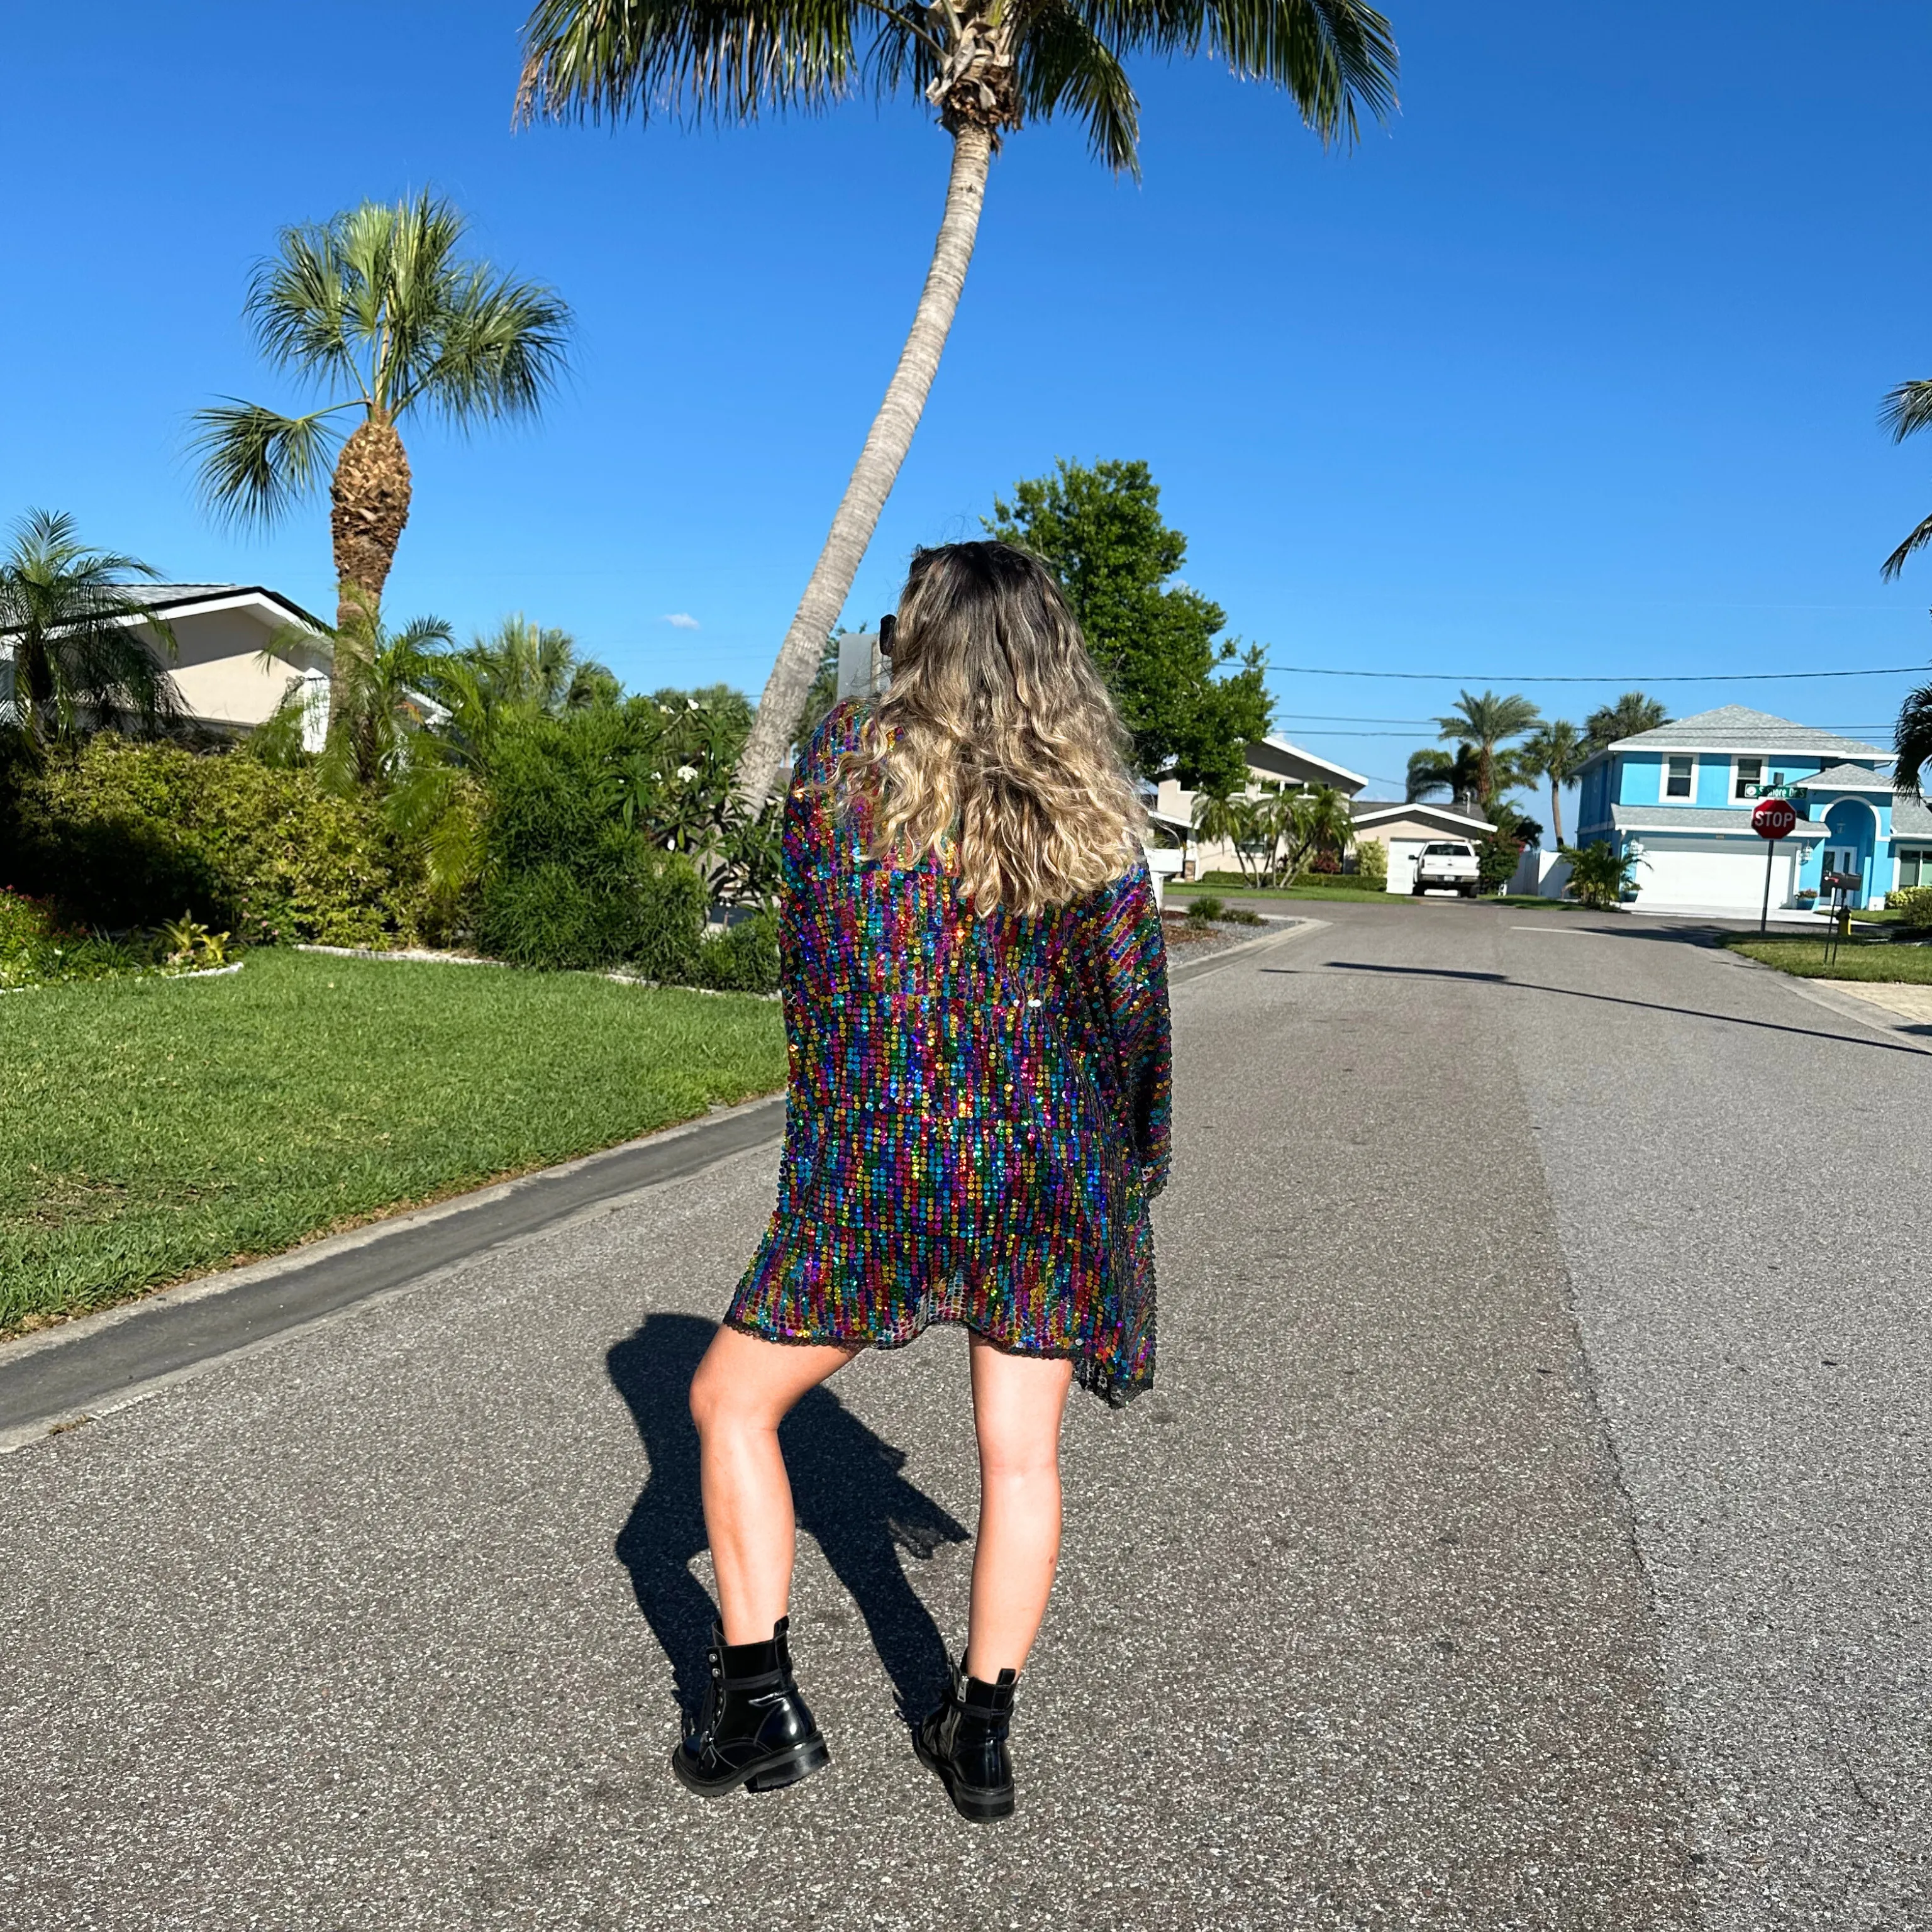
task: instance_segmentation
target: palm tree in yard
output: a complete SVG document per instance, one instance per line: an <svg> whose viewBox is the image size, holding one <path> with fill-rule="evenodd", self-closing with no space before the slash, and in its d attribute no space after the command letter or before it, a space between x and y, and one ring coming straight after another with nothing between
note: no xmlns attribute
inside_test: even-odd
<svg viewBox="0 0 1932 1932"><path fill-rule="evenodd" d="M178 710L172 681L160 660L140 634L143 627L170 657L176 646L170 628L148 613L134 590L136 583L158 576L152 567L130 556L88 548L70 515L35 510L20 519L0 566L0 660L10 672L12 721L34 747L115 722L129 722L149 733L163 728Z"/></svg>
<svg viewBox="0 0 1932 1932"><path fill-rule="evenodd" d="M1392 107L1397 58L1387 20L1361 0L539 0L525 26L520 115L616 119L662 109L694 119L751 121L761 111L818 108L869 84L880 96L914 89L930 104L951 143L951 170L944 214L910 333L766 685L737 770L740 793L754 810L770 795L794 734L827 635L833 628L922 412L957 305L973 250L992 158L1004 137L1027 122L1070 113L1084 125L1093 154L1115 170L1138 173L1138 100L1125 69L1128 58L1210 53L1236 75L1284 87L1306 122L1324 142L1352 140L1362 112L1381 119Z"/></svg>
<svg viewBox="0 0 1932 1932"><path fill-rule="evenodd" d="M1523 775L1546 780L1550 788L1552 835L1559 848L1563 842L1560 812L1560 789L1574 780L1593 748L1579 728L1565 720L1545 722L1523 741L1516 757Z"/></svg>
<svg viewBox="0 0 1932 1932"><path fill-rule="evenodd" d="M1480 776L1477 754L1472 746L1460 744L1453 754L1438 747L1423 747L1411 754L1407 762L1406 777L1406 802L1414 803L1425 801L1438 792L1447 791L1458 808L1474 805Z"/></svg>
<svg viewBox="0 0 1932 1932"><path fill-rule="evenodd" d="M1622 740L1659 728L1670 721L1665 705L1639 691L1624 693L1613 704L1604 706L1589 714L1583 724L1587 742L1592 750L1600 749Z"/></svg>
<svg viewBox="0 0 1932 1932"><path fill-rule="evenodd" d="M1932 380L1912 380L1900 384L1887 394L1881 407L1881 424L1890 430L1897 442L1932 424ZM1932 515L1922 520L1887 558L1882 567L1882 577L1888 581L1898 577L1910 556L1932 542Z"/></svg>
<svg viewBox="0 0 1932 1932"><path fill-rule="evenodd" d="M399 426L404 420L434 416L456 430L536 414L562 371L571 318L567 305L548 287L515 278L462 253L467 224L448 202L428 195L395 205L367 202L322 224L289 227L251 277L244 314L266 359L328 396L318 408L295 416L232 398L197 412L194 440L204 501L218 514L239 522L269 526L328 482L340 627L352 628L378 604L411 508L412 476ZM353 420L345 440L334 418Z"/></svg>
<svg viewBox="0 0 1932 1932"><path fill-rule="evenodd" d="M1477 760L1478 802L1486 812L1495 802L1503 782L1514 776L1514 760L1500 749L1505 743L1542 722L1539 710L1530 700L1517 694L1502 695L1486 690L1478 697L1463 690L1452 713L1437 719L1441 739L1470 746Z"/></svg>

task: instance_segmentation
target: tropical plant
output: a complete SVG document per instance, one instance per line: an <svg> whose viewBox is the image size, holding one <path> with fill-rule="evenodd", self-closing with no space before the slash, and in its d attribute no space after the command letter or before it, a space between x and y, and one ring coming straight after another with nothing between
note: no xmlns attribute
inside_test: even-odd
<svg viewBox="0 0 1932 1932"><path fill-rule="evenodd" d="M1912 691L1903 703L1896 728L1894 740L1894 786L1897 794L1907 797L1921 795L1922 775L1928 760L1932 760L1932 683Z"/></svg>
<svg viewBox="0 0 1932 1932"><path fill-rule="evenodd" d="M736 775L740 795L756 810L774 788L820 658L918 423L954 315L974 244L992 157L1002 139L1024 123L1068 112L1084 125L1090 152L1114 170L1138 174L1138 104L1125 64L1138 53L1167 58L1204 50L1224 60L1234 75L1282 86L1324 143L1352 140L1362 113L1382 119L1393 106L1397 56L1387 20L1361 0L539 0L525 26L520 116L620 119L662 110L692 118L748 122L763 111L820 108L869 82L881 97L915 89L931 106L952 146L945 209L909 335L768 681Z"/></svg>
<svg viewBox="0 0 1932 1932"><path fill-rule="evenodd" d="M1424 802L1439 793L1447 793L1458 808L1473 808L1480 778L1479 755L1473 746L1460 745L1453 754L1438 747L1424 747L1410 754L1406 768L1406 800L1410 803Z"/></svg>
<svg viewBox="0 0 1932 1932"><path fill-rule="evenodd" d="M476 668L490 703L550 714L619 700L622 688L614 674L598 661L580 655L572 637L559 628L539 626L519 612L502 620L492 637L477 636L460 658Z"/></svg>
<svg viewBox="0 0 1932 1932"><path fill-rule="evenodd" d="M1612 704L1598 708L1586 718L1584 729L1588 747L1592 752L1623 739L1659 728L1670 721L1665 705L1636 690L1624 694Z"/></svg>
<svg viewBox="0 0 1932 1932"><path fill-rule="evenodd" d="M1378 887L1387 886L1389 850L1385 840L1370 837L1357 841L1357 876L1366 883L1372 881Z"/></svg>
<svg viewBox="0 0 1932 1932"><path fill-rule="evenodd" d="M164 729L178 715L178 699L159 651L171 659L176 651L172 632L164 620L149 614L131 580L154 580L159 573L139 559L84 545L72 516L36 510L18 519L0 567L0 659L10 674L10 688L0 710L34 748L108 724L129 725L150 734ZM152 647L142 640L143 629L155 640Z"/></svg>
<svg viewBox="0 0 1932 1932"><path fill-rule="evenodd" d="M1478 802L1486 814L1516 772L1514 762L1499 749L1507 740L1515 738L1542 722L1538 708L1531 700L1518 694L1499 694L1487 690L1477 696L1463 689L1452 712L1437 719L1441 739L1469 746L1475 754Z"/></svg>
<svg viewBox="0 0 1932 1932"><path fill-rule="evenodd" d="M204 502L217 514L239 523L272 525L328 481L340 626L378 604L411 508L412 475L398 425L406 418L434 416L457 430L536 414L564 368L571 313L554 291L461 254L468 224L450 202L425 193L411 202L364 202L322 224L290 226L252 274L243 313L270 364L333 395L316 410L293 416L232 397L197 412L194 440ZM331 418L360 412L346 440Z"/></svg>
<svg viewBox="0 0 1932 1932"><path fill-rule="evenodd" d="M1915 380L1903 382L1888 392L1881 406L1880 423L1891 431L1894 442L1900 442L1932 423L1932 381ZM1882 568L1882 578L1887 581L1898 578L1910 556L1932 542L1932 515L1921 521L1886 559Z"/></svg>
<svg viewBox="0 0 1932 1932"><path fill-rule="evenodd" d="M1565 890L1587 906L1599 909L1614 908L1630 887L1636 868L1647 862L1628 850L1620 854L1607 840L1598 840L1581 848L1560 848L1560 856L1569 862L1570 870Z"/></svg>
<svg viewBox="0 0 1932 1932"><path fill-rule="evenodd" d="M1560 788L1574 781L1592 750L1583 734L1567 720L1546 722L1531 734L1518 748L1516 761L1522 774L1547 782L1550 791L1552 834L1559 848L1563 842L1560 803Z"/></svg>
<svg viewBox="0 0 1932 1932"><path fill-rule="evenodd" d="M1337 863L1355 842L1353 820L1347 797L1336 787L1321 787L1306 790L1294 796L1292 810L1292 833L1295 844L1288 861L1288 876L1292 878L1318 855L1332 857Z"/></svg>

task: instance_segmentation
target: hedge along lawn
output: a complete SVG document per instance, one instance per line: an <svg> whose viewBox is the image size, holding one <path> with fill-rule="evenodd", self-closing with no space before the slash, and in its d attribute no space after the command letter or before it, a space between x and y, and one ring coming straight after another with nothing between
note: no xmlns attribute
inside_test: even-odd
<svg viewBox="0 0 1932 1932"><path fill-rule="evenodd" d="M596 1150L783 1084L786 1064L780 1008L770 1000L625 986L589 974L538 974L489 967L382 962L266 950L249 955L239 974L195 980L109 980L41 987L0 997L0 1334L104 1305L238 1257L274 1252L331 1226Z"/></svg>
<svg viewBox="0 0 1932 1932"><path fill-rule="evenodd" d="M1844 942L1830 965L1824 962L1825 942L1819 939L1778 940L1732 937L1724 942L1730 949L1795 976L1876 982L1932 984L1932 945L1852 940Z"/></svg>

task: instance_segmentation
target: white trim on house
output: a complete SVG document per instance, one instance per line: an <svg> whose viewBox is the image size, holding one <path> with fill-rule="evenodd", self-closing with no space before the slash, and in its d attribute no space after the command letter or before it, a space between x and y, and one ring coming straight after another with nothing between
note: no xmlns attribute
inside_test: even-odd
<svg viewBox="0 0 1932 1932"><path fill-rule="evenodd" d="M1486 836L1496 830L1494 824L1480 817L1460 812L1450 807L1428 802L1390 803L1353 812L1353 823L1358 831L1388 820L1406 818L1424 818L1444 822L1447 830L1463 830L1477 836Z"/></svg>
<svg viewBox="0 0 1932 1932"><path fill-rule="evenodd" d="M1669 805L1676 801L1688 806L1697 804L1698 778L1700 760L1697 752L1672 748L1664 754L1659 767L1659 804ZM1682 762L1688 767L1688 788L1681 795L1670 790L1673 764Z"/></svg>

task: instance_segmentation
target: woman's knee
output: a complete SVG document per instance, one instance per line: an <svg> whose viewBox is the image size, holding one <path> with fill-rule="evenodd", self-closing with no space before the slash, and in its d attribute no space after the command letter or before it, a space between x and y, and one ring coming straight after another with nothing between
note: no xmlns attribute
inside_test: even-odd
<svg viewBox="0 0 1932 1932"><path fill-rule="evenodd" d="M982 1481L988 1484L1018 1485L1058 1484L1059 1477L1058 1433L1044 1434L1036 1428L1007 1431L995 1427L980 1431L980 1456Z"/></svg>
<svg viewBox="0 0 1932 1932"><path fill-rule="evenodd" d="M746 1402L742 1382L721 1370L714 1360L708 1358L700 1366L693 1379L689 1394L689 1412L700 1439L746 1426L754 1420L752 1406Z"/></svg>

